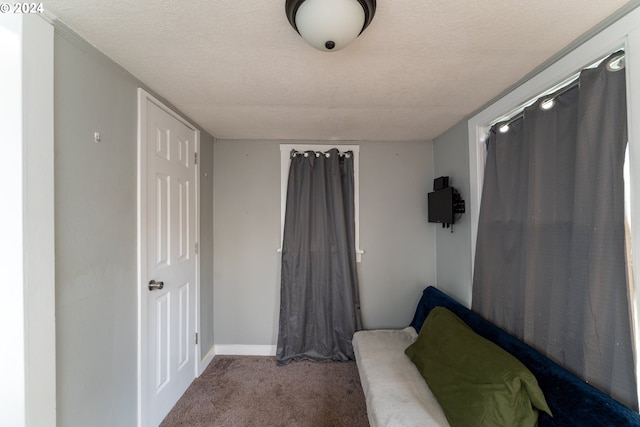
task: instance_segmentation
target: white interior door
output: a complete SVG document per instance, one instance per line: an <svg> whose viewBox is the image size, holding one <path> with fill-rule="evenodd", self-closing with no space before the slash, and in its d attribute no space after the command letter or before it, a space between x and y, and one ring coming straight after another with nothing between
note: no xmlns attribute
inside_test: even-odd
<svg viewBox="0 0 640 427"><path fill-rule="evenodd" d="M198 132L176 116L149 95L140 98L145 104L141 109L141 164L145 173L141 187L141 227L146 238L141 242L141 297L142 345L147 347L142 352L141 363L142 379L141 425L157 426L170 410L195 378L197 366L196 350L197 234L197 189L196 171Z"/></svg>

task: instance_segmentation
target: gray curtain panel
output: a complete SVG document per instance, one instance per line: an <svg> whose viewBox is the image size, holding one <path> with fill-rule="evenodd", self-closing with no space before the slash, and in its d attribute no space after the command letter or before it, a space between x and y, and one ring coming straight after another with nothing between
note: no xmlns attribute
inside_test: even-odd
<svg viewBox="0 0 640 427"><path fill-rule="evenodd" d="M480 213L473 284L473 309L540 350L589 382L632 408L637 409L637 400L626 270L625 246L623 165L627 141L625 71L607 71L605 60L599 67L582 71L577 86L558 95L552 108L545 111L539 107L545 97L524 110L523 117L510 124L508 132L501 133L497 124L490 132Z"/></svg>
<svg viewBox="0 0 640 427"><path fill-rule="evenodd" d="M354 172L353 153L349 152L340 154L336 148L324 153L292 153L288 182L282 254L280 313L276 359L279 364L286 364L292 360L335 361L346 361L354 358L351 340L355 331L361 328L358 283L356 272L354 202Z"/></svg>

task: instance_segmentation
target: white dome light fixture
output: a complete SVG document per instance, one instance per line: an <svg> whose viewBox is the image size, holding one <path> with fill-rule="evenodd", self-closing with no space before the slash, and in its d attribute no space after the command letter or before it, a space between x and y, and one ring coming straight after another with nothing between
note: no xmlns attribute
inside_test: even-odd
<svg viewBox="0 0 640 427"><path fill-rule="evenodd" d="M371 22L375 13L376 5L376 0L286 0L285 6L287 18L293 27L307 43L319 50L331 52L339 50L345 47L358 37Z"/></svg>

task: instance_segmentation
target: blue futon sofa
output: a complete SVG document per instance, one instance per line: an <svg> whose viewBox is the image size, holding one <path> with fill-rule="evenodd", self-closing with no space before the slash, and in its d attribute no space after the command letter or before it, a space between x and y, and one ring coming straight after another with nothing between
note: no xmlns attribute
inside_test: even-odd
<svg viewBox="0 0 640 427"><path fill-rule="evenodd" d="M538 426L543 427L560 426L564 427L569 426L583 427L588 426L640 426L640 415L569 372L530 346L512 336L474 312L468 309L436 288L431 286L425 289L417 307L411 326L419 332L427 316L435 306L443 306L458 316L478 334L495 343L514 356L534 374L552 412L553 418L541 411L538 420Z"/></svg>

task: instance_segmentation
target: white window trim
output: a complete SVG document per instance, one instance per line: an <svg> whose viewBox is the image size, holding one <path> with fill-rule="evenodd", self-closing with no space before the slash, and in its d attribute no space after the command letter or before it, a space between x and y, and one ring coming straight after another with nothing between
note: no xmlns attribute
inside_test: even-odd
<svg viewBox="0 0 640 427"><path fill-rule="evenodd" d="M630 218L632 254L632 270L635 278L640 277L640 225L637 221L640 216L640 121L632 118L640 116L640 24L640 8L636 8L559 60L487 108L468 120L471 192L470 198L471 244L472 273L473 275L480 204L484 174L484 164L485 160L484 143L489 124L536 96L542 93L598 59L623 47L626 53L625 68L627 87L627 105L629 148L630 188ZM640 373L640 315L640 292L635 292L631 302L632 308L634 341L634 351L637 381Z"/></svg>
<svg viewBox="0 0 640 427"><path fill-rule="evenodd" d="M332 148L337 148L341 151L352 151L354 155L354 202L355 232L356 262L361 262L361 257L364 252L360 247L359 238L360 234L359 223L359 145L325 144L280 144L281 158L281 226L280 239L281 247L276 251L281 252L283 239L287 191L287 185L290 162L290 153L292 150L301 151L326 151Z"/></svg>

